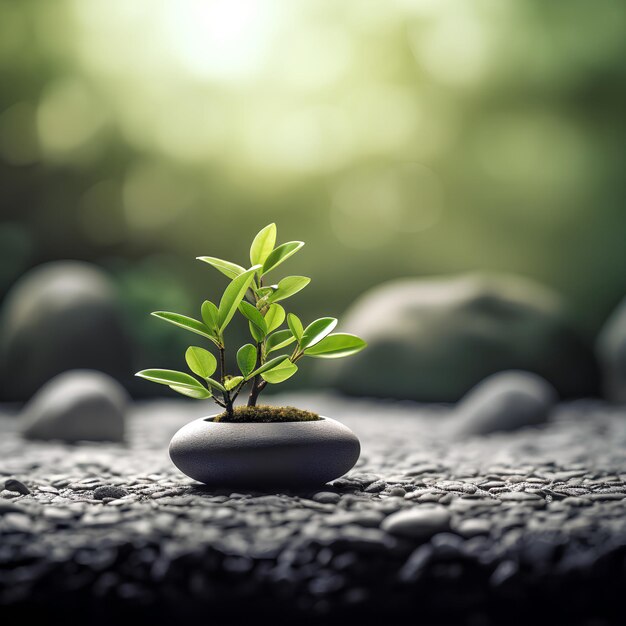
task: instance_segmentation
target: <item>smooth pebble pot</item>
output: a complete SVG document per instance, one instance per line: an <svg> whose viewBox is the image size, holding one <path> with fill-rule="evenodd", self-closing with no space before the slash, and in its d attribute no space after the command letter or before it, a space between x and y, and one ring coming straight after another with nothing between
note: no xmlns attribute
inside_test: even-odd
<svg viewBox="0 0 626 626"><path fill-rule="evenodd" d="M171 460L186 476L215 487L244 487L256 489L278 486L297 488L305 486L320 485L343 475L355 465L360 453L360 442L354 433L345 425L326 417L314 421L269 423L239 423L217 422L211 416L192 421L180 429L171 440L169 451Z"/></svg>

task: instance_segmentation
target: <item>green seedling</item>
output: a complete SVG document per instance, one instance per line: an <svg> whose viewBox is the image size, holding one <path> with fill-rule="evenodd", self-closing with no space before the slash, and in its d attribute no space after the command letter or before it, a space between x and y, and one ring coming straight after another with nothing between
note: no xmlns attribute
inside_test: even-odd
<svg viewBox="0 0 626 626"><path fill-rule="evenodd" d="M255 236L250 249L250 267L246 268L235 263L207 256L197 258L218 270L230 280L217 305L207 299L200 307L200 320L175 313L160 311L151 314L156 317L203 337L216 352L217 356L205 347L191 346L186 350L185 359L191 374L167 369L148 369L140 371L136 375L156 383L164 385L183 395L198 399L212 399L225 410L227 417L234 418L234 402L245 387L249 387L248 406L256 406L259 395L268 384L279 384L291 378L298 370L298 362L304 357L331 359L349 356L365 348L367 344L356 335L332 332L337 324L337 318L323 317L312 322L305 327L297 315L290 313L280 304L298 293L310 283L310 278L302 276L286 276L274 284L269 284L268 275L303 247L304 242L292 241L276 246L276 226L272 223L264 228ZM236 360L239 372L231 374L226 371L226 350L225 331L237 312L248 321L251 340L236 351Z"/></svg>

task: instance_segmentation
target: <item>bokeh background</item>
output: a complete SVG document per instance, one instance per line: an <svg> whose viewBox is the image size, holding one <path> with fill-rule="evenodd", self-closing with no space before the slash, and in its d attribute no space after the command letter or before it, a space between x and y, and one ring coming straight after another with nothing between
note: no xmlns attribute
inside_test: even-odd
<svg viewBox="0 0 626 626"><path fill-rule="evenodd" d="M200 255L218 256L245 264L251 237L269 221L279 224L279 240L302 239L308 245L290 262L289 273L313 276L312 284L290 302L302 316L340 315L360 293L388 279L451 274L474 270L513 272L535 279L564 295L580 330L590 341L626 290L626 225L624 164L626 92L626 4L603 1L394 0L255 2L244 0L72 0L56 1L0 1L0 303L28 270L47 261L78 258L104 268L120 290L125 327L133 344L128 373L144 366L180 367L189 336L146 315L157 308L195 314L203 298L217 299L224 277L193 259ZM306 373L289 385L309 385Z"/></svg>

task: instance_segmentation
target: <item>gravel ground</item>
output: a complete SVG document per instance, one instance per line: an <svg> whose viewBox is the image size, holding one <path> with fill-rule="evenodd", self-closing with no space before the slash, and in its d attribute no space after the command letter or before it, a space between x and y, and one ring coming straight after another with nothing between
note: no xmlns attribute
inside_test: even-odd
<svg viewBox="0 0 626 626"><path fill-rule="evenodd" d="M254 620L297 623L462 624L473 626L508 623L624 624L626 609L626 412L593 401L561 405L550 423L541 428L455 441L448 436L446 408L393 403L339 400L328 396L290 396L281 400L337 418L352 428L362 440L362 458L351 473L314 493L234 493L210 491L182 475L170 464L165 447L173 433L188 420L202 415L202 403L161 401L137 405L129 421L129 445L26 443L15 433L16 420L7 408L0 417L0 487L7 486L0 494L0 602L4 614L16 620L64 618L67 623L171 622L174 618L190 624L240 624Z"/></svg>

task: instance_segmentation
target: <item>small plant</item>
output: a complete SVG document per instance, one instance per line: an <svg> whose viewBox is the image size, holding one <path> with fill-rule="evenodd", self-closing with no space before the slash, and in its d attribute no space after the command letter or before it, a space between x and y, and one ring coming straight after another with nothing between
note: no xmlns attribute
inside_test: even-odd
<svg viewBox="0 0 626 626"><path fill-rule="evenodd" d="M212 398L225 412L225 420L234 421L234 403L245 386L250 385L247 407L256 407L259 395L268 384L278 384L292 377L298 370L297 362L303 357L324 358L338 358L355 354L367 346L360 337L346 333L332 333L338 320L329 316L317 319L305 327L297 315L288 312L278 303L295 295L309 284L310 278L302 276L286 276L274 284L266 284L267 276L303 247L304 242L292 241L276 246L276 225L270 223L255 236L250 249L251 268L247 269L237 264L212 257L205 256L198 259L214 267L231 280L220 298L219 306L206 299L201 306L201 321L176 313L160 311L151 314L203 337L212 343L217 351L217 357L204 347L191 346L186 350L185 359L189 368L201 381L186 372L163 369L149 369L140 371L136 375L151 381L168 386L178 393L197 399ZM252 341L237 349L236 358L239 374L226 373L226 350L225 331L238 310L248 320ZM277 355L278 351L294 345L290 354ZM286 319L287 327L281 328Z"/></svg>

